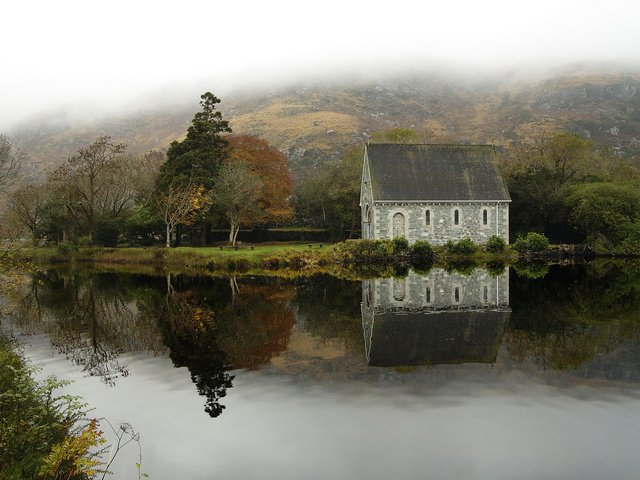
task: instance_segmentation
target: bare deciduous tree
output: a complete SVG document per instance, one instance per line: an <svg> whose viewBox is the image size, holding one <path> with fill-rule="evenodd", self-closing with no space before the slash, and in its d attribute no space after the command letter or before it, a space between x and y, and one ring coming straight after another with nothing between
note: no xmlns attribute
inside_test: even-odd
<svg viewBox="0 0 640 480"><path fill-rule="evenodd" d="M229 244L235 246L240 227L249 225L265 218L266 212L259 204L259 200L262 194L263 183L260 177L252 171L251 165L242 161L235 161L223 165L215 182L214 191L214 202L222 207L230 225Z"/></svg>
<svg viewBox="0 0 640 480"><path fill-rule="evenodd" d="M135 193L135 204L139 207L144 207L150 204L152 200L161 166L166 162L166 155L164 151L152 150L133 159L130 165L129 173Z"/></svg>
<svg viewBox="0 0 640 480"><path fill-rule="evenodd" d="M8 217L12 223L28 230L31 235L34 246L37 244L38 236L38 229L42 219L43 209L47 200L43 185L27 184L17 189L10 197L8 201Z"/></svg>
<svg viewBox="0 0 640 480"><path fill-rule="evenodd" d="M16 178L20 167L20 163L24 160L25 154L16 149L12 142L6 135L0 134L0 191L4 191L5 186Z"/></svg>
<svg viewBox="0 0 640 480"><path fill-rule="evenodd" d="M115 173L119 169L116 161L117 157L123 153L126 147L121 143L112 143L109 136L101 136L86 148L80 148L75 156L71 157L66 163L55 171L53 176L54 180L67 185L71 188L75 197L74 201L85 220L90 242L92 239L98 213L100 209L100 200L109 197L107 190L113 191L114 187L113 180Z"/></svg>

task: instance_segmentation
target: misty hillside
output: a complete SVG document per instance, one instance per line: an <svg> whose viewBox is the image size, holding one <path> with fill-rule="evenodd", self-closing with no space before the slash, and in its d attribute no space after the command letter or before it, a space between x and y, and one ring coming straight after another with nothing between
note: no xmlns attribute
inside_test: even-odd
<svg viewBox="0 0 640 480"><path fill-rule="evenodd" d="M594 139L598 145L611 147L638 160L640 156L640 70L620 72L579 69L530 78L514 77L455 80L447 76L416 75L381 81L331 82L279 89L252 95L236 95L224 99L219 108L236 133L249 133L264 137L289 156L291 169L298 176L308 167L337 157L347 148L363 141L367 134L395 127L412 127L428 142L458 142L508 144L516 139L558 130L576 132ZM192 106L125 115L69 127L53 115L17 128L9 133L30 158L29 172L36 176L61 163L81 146L99 135L106 134L129 145L129 152L136 153L165 147L173 140L183 136L195 111Z"/></svg>

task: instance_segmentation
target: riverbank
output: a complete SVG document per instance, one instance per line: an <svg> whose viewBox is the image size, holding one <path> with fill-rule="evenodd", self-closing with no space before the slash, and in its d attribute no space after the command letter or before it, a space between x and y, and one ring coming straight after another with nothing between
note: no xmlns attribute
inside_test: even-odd
<svg viewBox="0 0 640 480"><path fill-rule="evenodd" d="M321 243L277 243L249 245L245 244L237 247L219 246L207 247L181 247L168 249L160 247L123 247L119 248L87 247L83 248L57 247L27 248L19 250L19 256L39 266L58 264L92 264L103 268L134 269L142 268L170 272L225 272L273 274L284 276L295 276L319 273L328 273L341 277L354 277L385 275L408 268L424 270L434 266L465 270L479 266L484 266L493 269L524 262L551 260L566 260L590 258L592 254L588 247L566 246L551 246L542 251L532 252L517 252L512 246L504 246L496 251L490 251L485 247L472 245L465 249L455 245L432 247L427 244L409 245L400 241L376 241L355 240L329 245Z"/></svg>

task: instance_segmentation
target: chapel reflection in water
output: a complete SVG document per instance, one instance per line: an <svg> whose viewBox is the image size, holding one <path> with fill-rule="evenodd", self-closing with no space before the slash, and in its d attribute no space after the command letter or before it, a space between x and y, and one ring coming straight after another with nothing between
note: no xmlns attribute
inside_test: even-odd
<svg viewBox="0 0 640 480"><path fill-rule="evenodd" d="M366 280L362 282L362 301L361 306L365 351L368 364L372 366L432 365L473 362L484 363L494 363L511 311L509 307L509 269L498 275L491 275L488 270L478 268L468 275L456 272L448 272L442 269L432 269L426 276L411 272L404 278L398 277Z"/></svg>

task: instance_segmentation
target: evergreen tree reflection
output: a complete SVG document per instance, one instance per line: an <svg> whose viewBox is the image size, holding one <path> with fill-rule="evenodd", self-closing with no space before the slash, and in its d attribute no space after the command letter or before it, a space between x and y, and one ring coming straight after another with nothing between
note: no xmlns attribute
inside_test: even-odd
<svg viewBox="0 0 640 480"><path fill-rule="evenodd" d="M205 397L205 411L212 417L218 417L226 407L220 401L232 387L235 376L228 372L237 368L257 369L286 348L295 319L291 287L274 284L243 283L232 277L226 280L214 280L167 275L166 280L166 291L163 299L152 299L146 304L147 312L157 318L175 367L187 367L199 394Z"/></svg>
<svg viewBox="0 0 640 480"><path fill-rule="evenodd" d="M160 307L155 313L164 336L165 344L169 347L171 359L176 367L184 367L188 369L199 394L205 397L205 411L212 417L218 417L226 407L219 402L225 397L227 389L232 388L234 376L229 374L230 367L225 360L225 354L217 345L214 311L205 304L194 298L192 290L176 291L173 285L171 275L167 275L167 289L164 301L151 305Z"/></svg>

